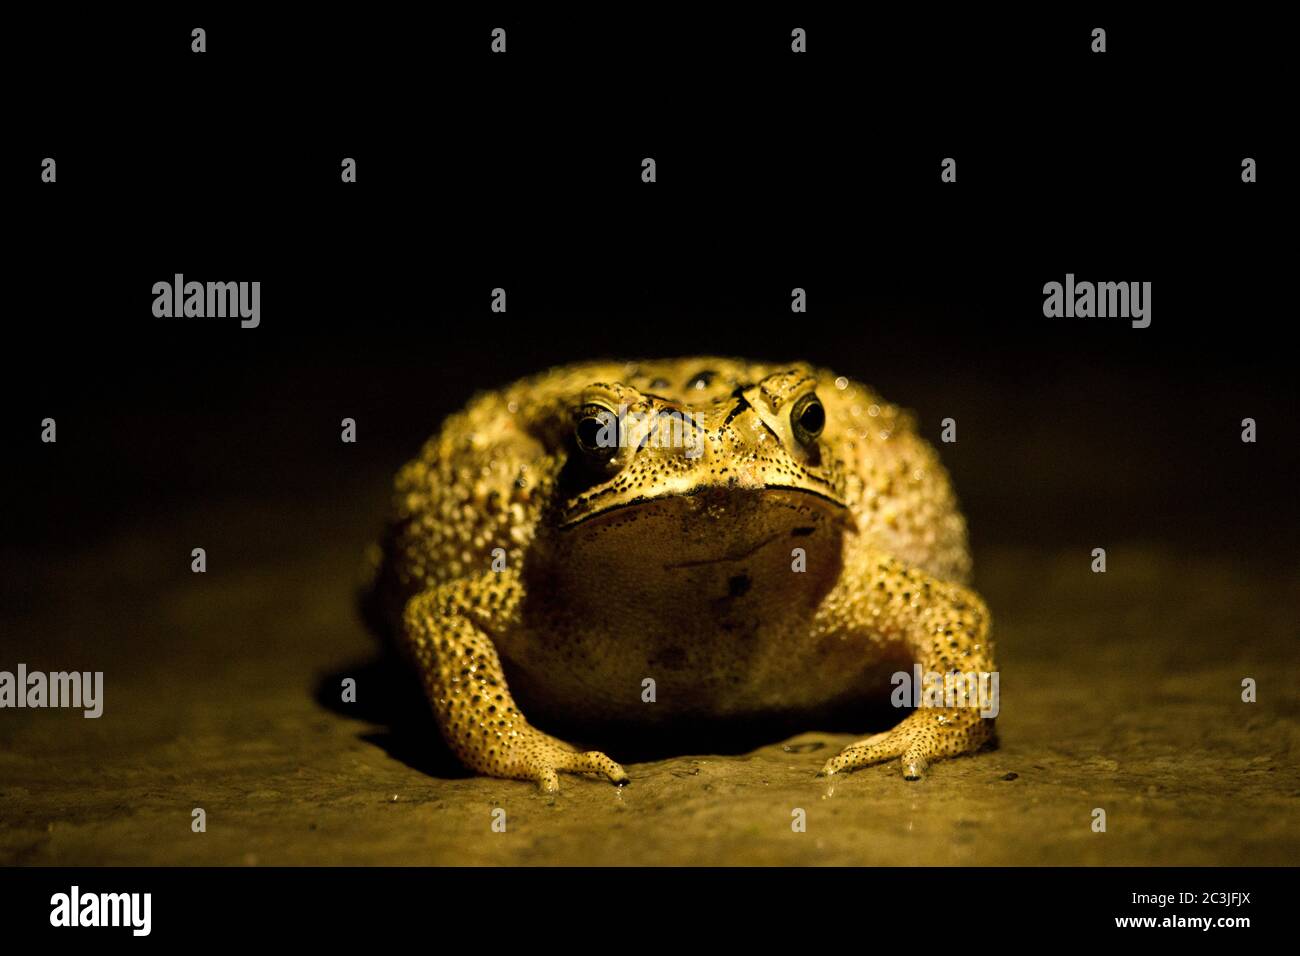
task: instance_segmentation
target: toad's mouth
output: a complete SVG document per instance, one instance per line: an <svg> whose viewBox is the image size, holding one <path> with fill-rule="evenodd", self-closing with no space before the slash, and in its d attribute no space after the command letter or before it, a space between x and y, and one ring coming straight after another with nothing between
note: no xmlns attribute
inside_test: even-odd
<svg viewBox="0 0 1300 956"><path fill-rule="evenodd" d="M851 527L848 509L837 501L809 489L768 487L751 489L715 487L695 494L664 495L644 501L628 500L581 521L541 543L535 568L544 573L546 600L566 608L567 613L610 622L617 615L637 618L641 627L665 633L691 633L702 600L728 633L755 633L764 618L778 617L794 607L811 608L835 583L841 566L844 540Z"/></svg>
<svg viewBox="0 0 1300 956"><path fill-rule="evenodd" d="M673 492L657 495L646 495L584 511L570 509L557 526L562 530L569 531L633 509L652 510L671 507L676 503L689 506L703 519L719 517L731 505L743 500L787 498L792 501L803 499L818 505L825 511L833 513L847 512L847 506L844 502L810 488L780 485L767 485L761 488L743 491L726 487L706 487L685 493ZM716 561L737 560L723 556ZM736 508L741 512L747 512L749 508Z"/></svg>

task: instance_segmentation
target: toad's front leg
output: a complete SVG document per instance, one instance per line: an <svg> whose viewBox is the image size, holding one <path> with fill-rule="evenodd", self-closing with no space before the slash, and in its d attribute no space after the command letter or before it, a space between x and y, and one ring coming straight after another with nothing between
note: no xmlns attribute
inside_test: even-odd
<svg viewBox="0 0 1300 956"><path fill-rule="evenodd" d="M618 764L599 751L583 752L531 726L516 706L505 681L499 657L490 635L497 630L519 625L519 609L523 592L516 572L507 571L451 582L412 598L405 607L401 640L419 672L443 739L467 767L488 776L535 781L544 792L558 790L558 771L601 774L616 784L627 783L628 776Z"/></svg>
<svg viewBox="0 0 1300 956"><path fill-rule="evenodd" d="M894 559L866 552L853 562L854 580L866 585L861 598L830 608L846 620L836 621L833 626L904 642L924 674L939 674L939 681L948 680L958 695L942 700L959 706L930 706L922 692L922 705L893 728L852 744L825 764L821 774L829 775L900 757L905 779L916 780L924 776L929 760L972 753L993 739L997 700L988 700L987 691L996 694L990 616L982 600L969 589L933 578ZM975 696L960 697L960 693L976 689Z"/></svg>

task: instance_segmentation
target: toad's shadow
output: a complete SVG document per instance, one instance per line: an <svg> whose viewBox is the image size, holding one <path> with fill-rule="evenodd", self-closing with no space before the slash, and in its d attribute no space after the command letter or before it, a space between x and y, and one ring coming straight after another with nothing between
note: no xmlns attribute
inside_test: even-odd
<svg viewBox="0 0 1300 956"><path fill-rule="evenodd" d="M359 738L377 746L390 756L423 773L440 778L464 778L473 776L445 745L416 676L395 654L381 653L371 659L362 661L328 674L316 685L315 700L321 706L340 715L382 726L386 729L361 734ZM343 702L343 681L349 678L356 681L356 698L354 702Z"/></svg>
<svg viewBox="0 0 1300 956"><path fill-rule="evenodd" d="M596 725L539 721L536 726L584 749L600 749L625 765L688 755L741 755L807 731L840 732L864 735L895 725L903 714L885 701L879 706L857 704L850 709L800 717L707 722L693 721L644 727L625 723ZM316 686L315 702L333 712L387 728L362 734L361 738L416 770L437 778L465 778L475 776L464 768L443 741L416 675L394 652L381 652L376 657L330 673ZM356 702L342 702L342 683L347 677L356 680ZM802 743L798 749L821 749L813 743Z"/></svg>

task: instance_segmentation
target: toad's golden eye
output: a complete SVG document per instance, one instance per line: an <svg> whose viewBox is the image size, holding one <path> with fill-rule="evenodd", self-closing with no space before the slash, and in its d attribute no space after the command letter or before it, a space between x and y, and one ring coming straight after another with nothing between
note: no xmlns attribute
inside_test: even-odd
<svg viewBox="0 0 1300 956"><path fill-rule="evenodd" d="M580 450L586 455L596 460L606 461L614 456L619 447L619 425L617 416L609 407L592 403L584 406L578 410L575 423L575 440Z"/></svg>
<svg viewBox="0 0 1300 956"><path fill-rule="evenodd" d="M824 407L815 393L808 393L791 407L790 419L793 432L797 440L806 447L815 443L825 426L826 416Z"/></svg>

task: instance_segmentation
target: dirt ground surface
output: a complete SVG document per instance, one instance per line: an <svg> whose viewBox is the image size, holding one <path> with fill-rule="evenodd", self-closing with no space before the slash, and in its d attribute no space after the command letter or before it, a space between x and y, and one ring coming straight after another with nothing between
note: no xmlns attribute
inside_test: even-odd
<svg viewBox="0 0 1300 956"><path fill-rule="evenodd" d="M526 783L470 777L447 757L423 712L393 702L410 689L376 661L375 642L354 610L360 551L382 513L387 478L376 476L320 501L247 502L143 520L34 567L30 553L7 552L0 561L0 668L104 670L105 714L96 721L66 710L0 712L0 863L9 865L624 864L1290 864L1300 851L1295 609L1300 605L1300 571L1263 557L1252 567L1134 541L1110 547L1107 574L1091 574L1089 549L976 549L976 584L994 612L1002 676L998 750L934 765L925 781L908 784L893 763L827 781L813 775L852 735L809 732L738 754L691 752L627 767L633 782L625 788L565 774L559 795L543 796ZM207 547L209 572L190 574L188 554L196 541ZM358 679L358 703L338 702L344 676ZM1242 680L1257 681L1258 703L1242 702ZM191 832L193 808L206 811L206 833ZM806 833L791 829L796 809L806 811ZM1107 814L1104 834L1092 829L1096 807ZM343 501L375 502L380 511L340 506ZM491 828L497 809L505 810L505 833ZM600 741L617 759L619 743Z"/></svg>

